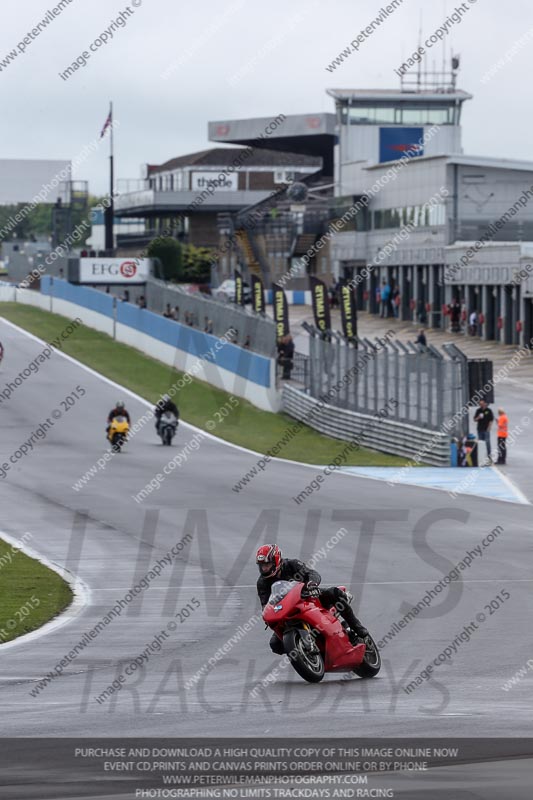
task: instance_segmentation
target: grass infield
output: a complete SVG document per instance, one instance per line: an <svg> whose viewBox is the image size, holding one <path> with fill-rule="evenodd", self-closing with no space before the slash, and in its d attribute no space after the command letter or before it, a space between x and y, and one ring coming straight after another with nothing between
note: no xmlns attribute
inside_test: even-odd
<svg viewBox="0 0 533 800"><path fill-rule="evenodd" d="M0 644L9 641L38 628L64 610L71 602L73 598L72 590L66 581L54 571L20 551L16 547L0 539Z"/></svg>
<svg viewBox="0 0 533 800"><path fill-rule="evenodd" d="M81 325L62 344L62 351L155 404L158 400L183 373L148 356L133 347L115 342L110 336ZM259 410L247 401L237 398L240 402L216 427L215 433L219 438L262 453L273 447L295 423L294 419L283 413L276 414ZM216 412L227 403L231 395L208 384L193 378L191 382L183 387L173 398L179 407L181 418L203 430L214 430L205 426L207 421L217 420ZM305 425L295 437L285 445L277 457L321 465L330 463L346 446L346 442L322 435ZM48 342L54 340L69 322L67 318L30 306L13 303L0 303L0 315ZM361 448L347 454L344 466L404 466L408 459Z"/></svg>

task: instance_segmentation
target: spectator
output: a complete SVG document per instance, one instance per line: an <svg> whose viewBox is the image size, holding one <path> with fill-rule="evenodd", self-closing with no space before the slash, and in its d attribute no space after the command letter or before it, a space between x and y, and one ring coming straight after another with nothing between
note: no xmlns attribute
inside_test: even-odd
<svg viewBox="0 0 533 800"><path fill-rule="evenodd" d="M391 316L391 305L390 301L391 297L391 288L386 279L383 279L382 283L381 292L381 312L380 317L382 318Z"/></svg>
<svg viewBox="0 0 533 800"><path fill-rule="evenodd" d="M426 307L423 299L419 299L417 309L418 321L423 325L427 323Z"/></svg>
<svg viewBox="0 0 533 800"><path fill-rule="evenodd" d="M251 345L250 335L247 335L243 344L243 347L247 349L249 349Z"/></svg>
<svg viewBox="0 0 533 800"><path fill-rule="evenodd" d="M477 424L478 440L485 442L487 451L487 460L489 464L492 463L491 451L490 432L494 419L493 413L485 400L480 400L480 404L474 416L474 420Z"/></svg>
<svg viewBox="0 0 533 800"><path fill-rule="evenodd" d="M169 303L167 303L166 306L165 310L163 314L164 317L169 319L173 319L173 313L171 307Z"/></svg>
<svg viewBox="0 0 533 800"><path fill-rule="evenodd" d="M477 333L477 329L478 319L476 310L473 310L469 317L469 332L471 336L475 336Z"/></svg>
<svg viewBox="0 0 533 800"><path fill-rule="evenodd" d="M186 310L185 313L185 324L192 327L194 324L194 317L193 313Z"/></svg>
<svg viewBox="0 0 533 800"><path fill-rule="evenodd" d="M497 422L498 428L497 438L498 452L498 457L497 464L504 465L506 464L506 441L508 437L508 418L503 408L499 407L498 410L498 418Z"/></svg>
<svg viewBox="0 0 533 800"><path fill-rule="evenodd" d="M457 296L455 296L452 302L449 307L451 324L451 332L460 332L461 305Z"/></svg>
<svg viewBox="0 0 533 800"><path fill-rule="evenodd" d="M137 301L139 308L144 309L146 308L146 301L144 295L140 295Z"/></svg>
<svg viewBox="0 0 533 800"><path fill-rule="evenodd" d="M213 322L206 315L205 319L204 332L208 333L209 334L213 334Z"/></svg>
<svg viewBox="0 0 533 800"><path fill-rule="evenodd" d="M278 345L278 363L283 367L282 380L290 380L293 366L294 352L295 348L292 336L289 334L280 338Z"/></svg>
<svg viewBox="0 0 533 800"><path fill-rule="evenodd" d="M121 299L122 302L129 302L130 298L129 290L125 289Z"/></svg>
<svg viewBox="0 0 533 800"><path fill-rule="evenodd" d="M401 300L399 287L397 285L392 292L392 300L393 314L396 319L399 315L399 309Z"/></svg>
<svg viewBox="0 0 533 800"><path fill-rule="evenodd" d="M59 278L62 279L64 278L64 272L63 268L59 268Z"/></svg>
<svg viewBox="0 0 533 800"><path fill-rule="evenodd" d="M339 307L340 285L338 281L335 285L330 287L328 292L329 296L330 307L333 308Z"/></svg>
<svg viewBox="0 0 533 800"><path fill-rule="evenodd" d="M238 339L239 333L237 329L233 329L231 334L230 335L230 343L238 345Z"/></svg>
<svg viewBox="0 0 533 800"><path fill-rule="evenodd" d="M174 307L173 318L177 321L179 321L180 317L180 310L178 306L176 306Z"/></svg>
<svg viewBox="0 0 533 800"><path fill-rule="evenodd" d="M418 345L418 349L423 353L427 352L428 347L427 346L427 341L425 333L425 329L422 328L420 331L416 340L416 344Z"/></svg>

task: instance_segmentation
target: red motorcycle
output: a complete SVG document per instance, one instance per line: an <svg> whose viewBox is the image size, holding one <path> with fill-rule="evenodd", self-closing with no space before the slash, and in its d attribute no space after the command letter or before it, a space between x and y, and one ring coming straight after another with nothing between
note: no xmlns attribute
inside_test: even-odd
<svg viewBox="0 0 533 800"><path fill-rule="evenodd" d="M323 679L325 672L341 672L354 671L360 678L376 677L381 667L381 658L376 644L369 634L360 644L352 645L347 632L348 627L335 608L325 609L317 597L307 595L304 583L292 581L277 581L272 586L270 598L263 611L263 619L283 643L285 652L296 672L308 682L317 683Z"/></svg>

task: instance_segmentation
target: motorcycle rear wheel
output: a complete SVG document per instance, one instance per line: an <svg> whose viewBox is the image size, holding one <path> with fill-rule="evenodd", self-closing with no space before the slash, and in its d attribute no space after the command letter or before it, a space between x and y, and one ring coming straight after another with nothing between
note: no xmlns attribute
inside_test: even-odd
<svg viewBox="0 0 533 800"><path fill-rule="evenodd" d="M117 453L121 451L121 448L124 442L124 440L122 435L118 433L117 433L113 435L112 445L112 449Z"/></svg>
<svg viewBox="0 0 533 800"><path fill-rule="evenodd" d="M366 646L365 654L362 662L359 667L355 668L353 672L362 678L370 678L376 676L379 672L381 668L381 657L377 646L370 634L363 639Z"/></svg>
<svg viewBox="0 0 533 800"><path fill-rule="evenodd" d="M323 679L325 671L324 661L322 655L318 650L316 653L311 653L305 648L301 630L297 628L292 628L284 633L283 642L285 652L291 664L297 673L305 680L311 683L318 683Z"/></svg>

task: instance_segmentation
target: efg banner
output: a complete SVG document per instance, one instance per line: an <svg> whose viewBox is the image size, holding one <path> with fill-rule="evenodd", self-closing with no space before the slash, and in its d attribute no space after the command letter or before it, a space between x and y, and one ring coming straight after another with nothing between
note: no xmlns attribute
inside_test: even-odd
<svg viewBox="0 0 533 800"><path fill-rule="evenodd" d="M111 285L120 284L144 284L152 272L152 260L148 258L115 258L99 257L89 258L81 257L79 263L78 284L107 284Z"/></svg>
<svg viewBox="0 0 533 800"><path fill-rule="evenodd" d="M263 314L265 313L265 300L264 289L262 281L258 276L251 274L252 300L252 307L255 312Z"/></svg>
<svg viewBox="0 0 533 800"><path fill-rule="evenodd" d="M311 275L310 279L312 302L315 325L321 333L325 333L331 329L330 309L327 288L323 281Z"/></svg>
<svg viewBox="0 0 533 800"><path fill-rule="evenodd" d="M340 305L342 326L343 334L346 338L351 339L357 337L357 314L354 293L351 287L346 282L342 282L340 288Z"/></svg>
<svg viewBox="0 0 533 800"><path fill-rule="evenodd" d="M282 287L274 283L272 284L274 317L276 328L276 337L278 339L289 334L290 331L289 324L288 305L285 293Z"/></svg>
<svg viewBox="0 0 533 800"><path fill-rule="evenodd" d="M234 271L235 289L234 302L238 305L244 305L243 284L243 279L242 275L239 271L235 269Z"/></svg>

